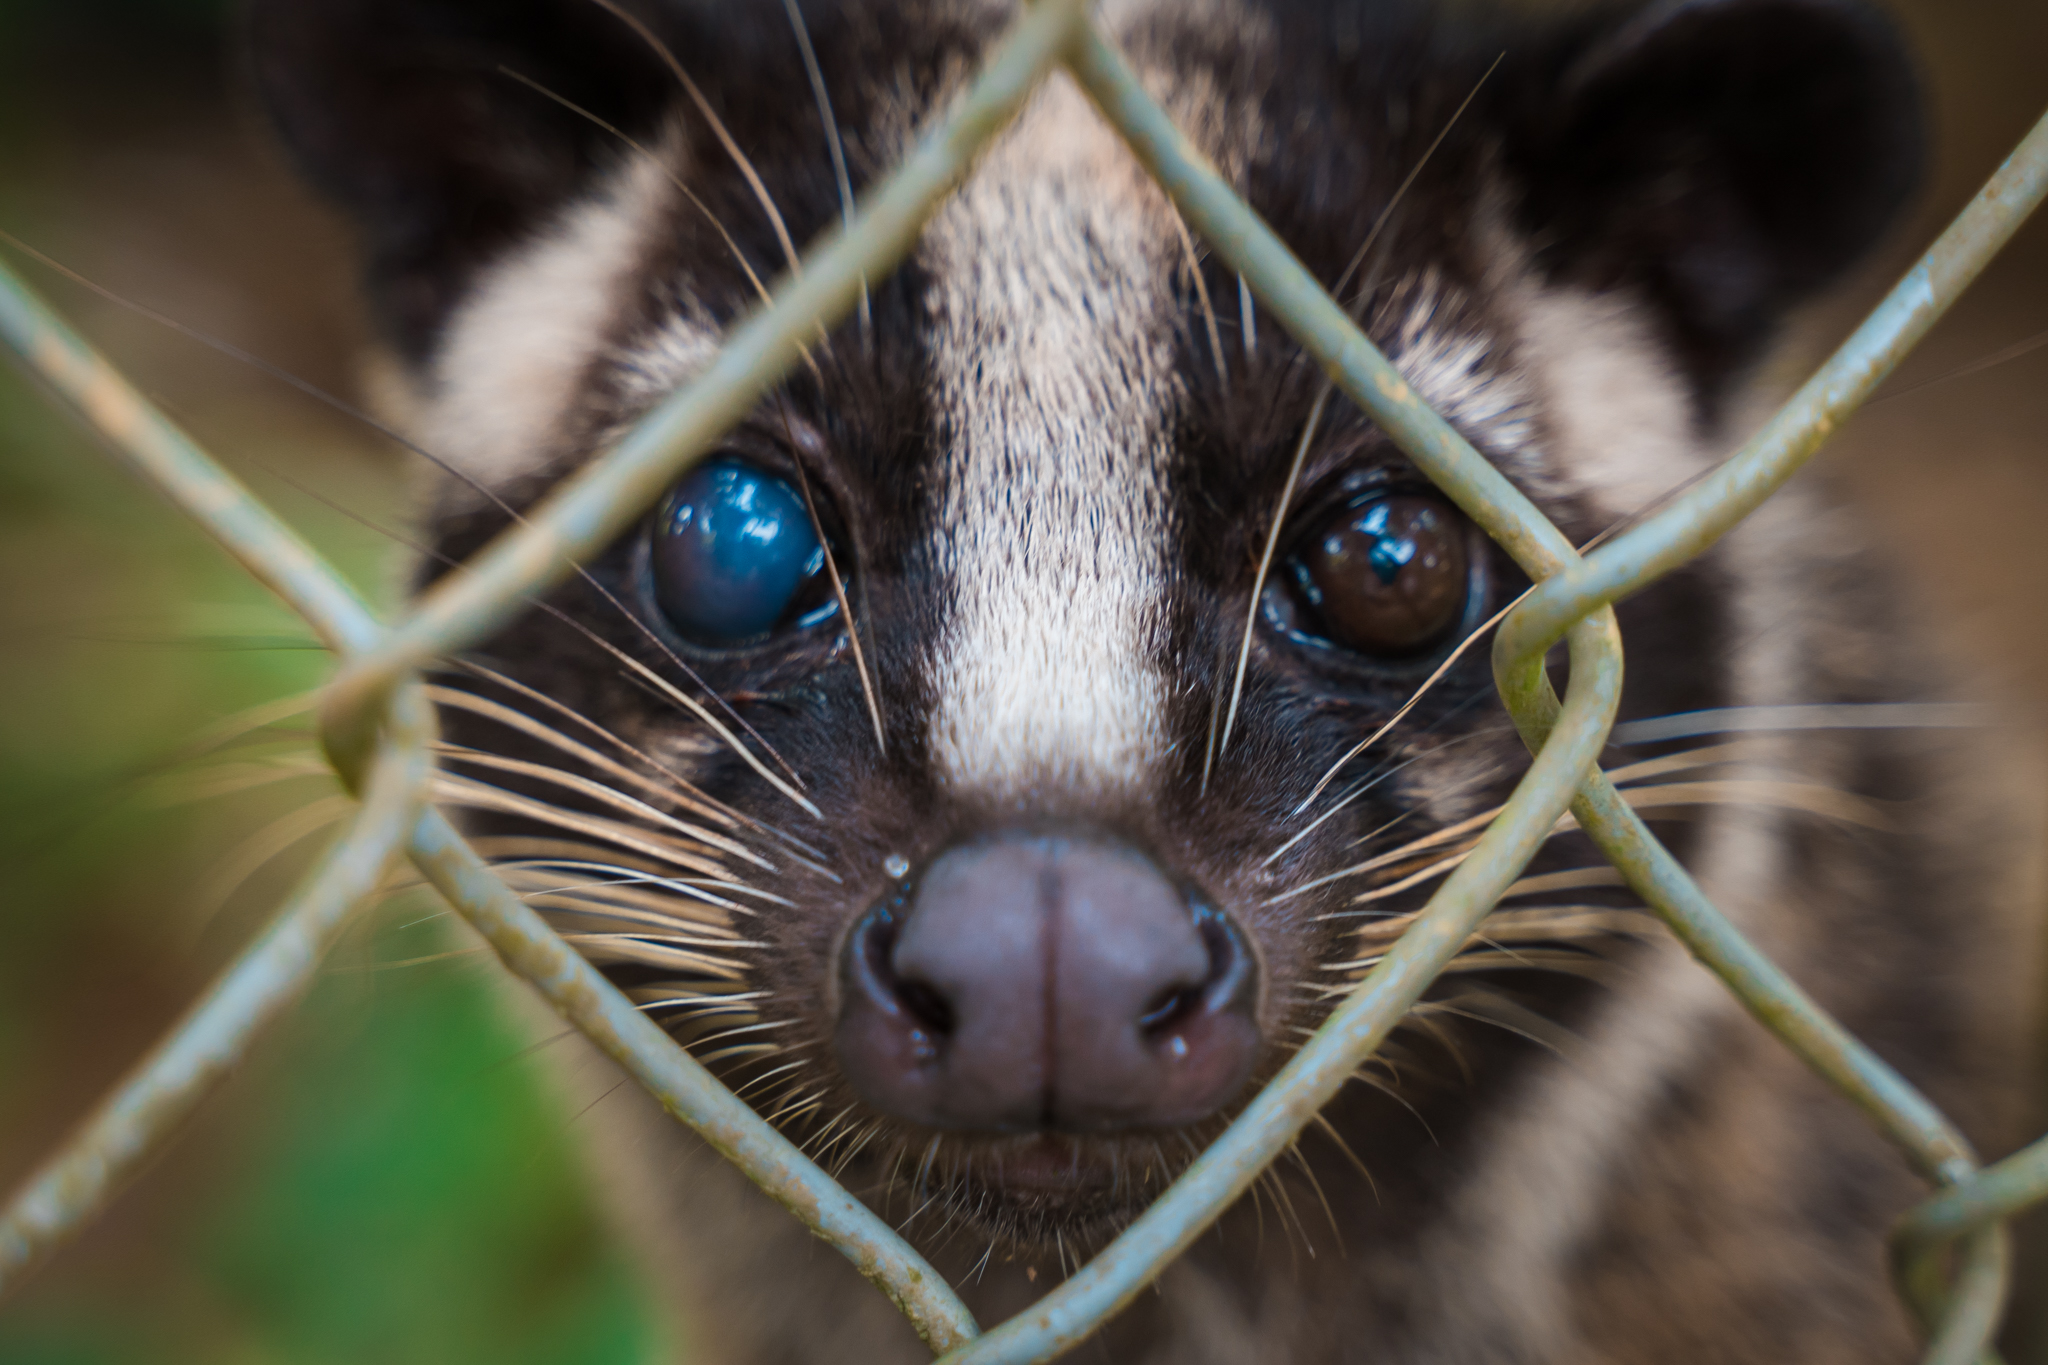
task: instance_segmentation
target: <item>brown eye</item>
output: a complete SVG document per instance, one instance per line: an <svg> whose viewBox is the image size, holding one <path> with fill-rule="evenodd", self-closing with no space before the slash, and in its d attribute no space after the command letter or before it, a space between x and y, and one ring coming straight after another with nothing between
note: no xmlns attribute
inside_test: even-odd
<svg viewBox="0 0 2048 1365"><path fill-rule="evenodd" d="M1297 614L1296 629L1357 653L1385 659L1418 654L1437 643L1464 618L1470 587L1467 528L1461 516L1438 496L1396 493L1353 502L1328 515L1297 548L1286 566L1304 610Z"/></svg>

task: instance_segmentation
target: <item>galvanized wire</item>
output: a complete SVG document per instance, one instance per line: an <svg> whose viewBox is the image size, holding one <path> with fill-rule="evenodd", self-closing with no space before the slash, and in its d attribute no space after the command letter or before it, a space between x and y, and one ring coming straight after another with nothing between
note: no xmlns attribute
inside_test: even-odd
<svg viewBox="0 0 2048 1365"><path fill-rule="evenodd" d="M271 925L80 1126L55 1157L33 1176L0 1217L0 1288L70 1234L136 1167L240 1058L255 1035L302 994L322 956L337 942L354 911L375 896L389 863L400 853L425 799L433 768L426 749L432 722L424 700L412 688L398 697L405 724L392 727L387 743L378 749L360 807L346 833L322 856Z"/></svg>
<svg viewBox="0 0 2048 1365"><path fill-rule="evenodd" d="M1043 1361L1100 1327L1244 1192L1415 1004L1569 809L1630 885L1776 1036L1863 1108L1927 1178L1949 1187L1901 1222L1895 1245L1902 1289L1930 1327L1929 1362L1979 1360L1997 1324L2009 1269L2004 1219L2048 1195L2048 1139L1981 1173L1965 1140L1934 1107L1822 1011L1723 918L1594 766L1619 704L1623 655L1610 604L1703 551L1792 475L1925 332L2040 201L2048 182L2048 117L1870 319L1744 450L1647 521L1585 557L1499 472L1421 400L1363 332L1160 110L1078 0L1039 0L1024 10L952 112L730 339L705 373L386 630L348 586L0 267L0 337L70 406L302 615L344 661L323 705L323 737L340 773L365 796L354 822L267 932L0 1216L0 1290L88 1214L308 979L352 908L370 897L397 844L509 965L682 1119L881 1287L947 1362ZM480 641L631 523L760 399L915 241L925 221L1051 67L1062 60L1171 196L1183 215L1350 397L1538 582L1495 636L1495 680L1532 753L1531 768L1498 818L1386 956L1241 1116L1114 1243L1022 1315L982 1335L958 1298L913 1249L666 1036L506 887L437 810L421 807L431 726L415 678L432 660ZM1571 677L1562 702L1552 693L1541 658L1558 638L1570 642ZM1943 1253L1960 1242L1951 1277Z"/></svg>
<svg viewBox="0 0 2048 1365"><path fill-rule="evenodd" d="M397 826L412 860L517 973L532 982L553 1007L617 1058L663 1105L744 1166L756 1183L845 1253L899 1305L937 1350L972 1335L976 1324L950 1288L906 1243L679 1048L493 875L438 811L429 807ZM412 731L394 728L372 755L364 808L265 935L230 967L192 1011L0 1213L0 1292L4 1292L98 1209L120 1181L247 1049L260 1029L304 989L354 909L374 894L389 801L377 779L387 771L411 773ZM344 656L373 648L385 634L375 615L339 574L186 437L0 264L0 335L69 408L93 425L171 499L308 620L322 639ZM408 716L413 685L395 694L400 718Z"/></svg>
<svg viewBox="0 0 2048 1365"><path fill-rule="evenodd" d="M465 572L450 574L418 601L379 651L345 668L330 687L324 714L330 744L346 756L365 744L377 697L405 672L486 638L521 609L530 595L558 584L644 512L697 459L710 450L800 358L819 325L837 323L854 307L870 280L884 277L915 242L927 219L1055 61L1086 13L1086 0L1035 0L995 46L984 70L954 110L864 202L854 226L829 232L797 277L784 281L768 304L737 326L705 372L652 412L618 447L572 476L514 529L484 548Z"/></svg>

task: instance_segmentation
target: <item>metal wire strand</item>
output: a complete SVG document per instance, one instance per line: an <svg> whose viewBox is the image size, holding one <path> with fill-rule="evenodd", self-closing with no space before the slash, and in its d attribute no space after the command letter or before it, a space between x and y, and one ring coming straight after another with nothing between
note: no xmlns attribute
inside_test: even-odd
<svg viewBox="0 0 2048 1365"><path fill-rule="evenodd" d="M7 1289L89 1218L237 1062L260 1031L303 994L322 959L342 935L355 912L373 898L422 810L432 770L428 753L432 715L415 686L398 693L395 718L374 758L361 805L345 834L324 854L268 928L223 974L9 1202L0 1217L0 1292Z"/></svg>
<svg viewBox="0 0 2048 1365"><path fill-rule="evenodd" d="M519 611L525 600L561 582L577 563L600 551L724 436L801 359L806 336L841 319L855 306L869 280L882 278L916 241L926 221L968 169L980 148L1003 128L1060 53L1086 12L1085 0L1036 0L995 45L985 67L954 109L862 205L851 229L834 229L812 253L800 277L784 279L768 304L738 325L704 373L654 410L620 444L561 485L520 524L484 548L464 573L449 575L427 593L375 652L351 663L331 684L325 705L327 726L342 753L369 743L365 720L376 715L376 697L405 672L487 638Z"/></svg>
<svg viewBox="0 0 2048 1365"><path fill-rule="evenodd" d="M0 1289L84 1220L292 998L400 847L508 965L681 1119L862 1270L949 1363L1047 1361L1096 1330L1244 1193L1410 1011L1569 809L1638 894L1781 1040L1864 1109L1929 1179L1950 1187L1902 1220L1893 1242L1901 1288L1929 1328L1929 1363L1983 1361L2003 1303L2010 1253L2002 1220L2048 1195L2048 1138L1984 1172L1955 1128L1733 929L1593 765L1612 727L1624 669L1611 603L1702 551L1785 482L1923 334L2048 192L2048 117L1859 331L1743 451L1653 517L1583 559L1528 499L1412 392L1396 368L1168 119L1077 0L1037 0L1024 8L956 107L880 187L729 338L712 367L498 540L386 630L350 587L0 266L0 338L70 408L300 614L344 661L322 710L329 757L365 798L352 823L271 926L0 1215ZM838 321L913 244L925 221L1052 66L1062 60L1171 196L1188 223L1359 406L1538 582L1495 636L1495 681L1533 755L1529 771L1478 845L1279 1076L1128 1230L1024 1314L982 1335L958 1297L911 1247L670 1038L548 927L430 805L432 720L416 674L435 658L482 640L626 526L801 359L807 338ZM1572 666L1564 699L1554 696L1541 657L1556 640L1568 640Z"/></svg>
<svg viewBox="0 0 2048 1365"><path fill-rule="evenodd" d="M1503 623L1495 641L1496 676L1504 699L1534 752L1542 750L1558 710L1541 663L1543 651L1592 605L1640 586L1634 572L1612 571L1604 597L1590 588L1564 599L1560 587L1590 573L1561 533L1425 404L1153 102L1108 40L1093 30L1078 43L1071 67L1094 99L1221 257L1243 275L1259 298L1430 478L1509 551L1539 585ZM1970 206L1840 352L1729 466L1751 466L1748 477L1711 479L1596 555L1638 554L1677 527L1726 529L1788 478L1970 282L2038 204L2048 183L2048 116L2044 118ZM1976 1163L1966 1141L1928 1101L1824 1012L1722 917L1600 774L1593 773L1571 808L1630 884L1779 1038L1871 1115L1926 1176L1947 1182L1965 1177ZM1980 1311L1984 1294L2002 1295L2002 1274L1984 1252L1951 1306L1957 1320L1997 1319ZM1547 593L1553 602L1543 633L1510 632L1518 617L1537 612ZM1665 554L1673 566L1711 543L1711 536ZM1721 506L1730 499L1742 504L1732 515Z"/></svg>

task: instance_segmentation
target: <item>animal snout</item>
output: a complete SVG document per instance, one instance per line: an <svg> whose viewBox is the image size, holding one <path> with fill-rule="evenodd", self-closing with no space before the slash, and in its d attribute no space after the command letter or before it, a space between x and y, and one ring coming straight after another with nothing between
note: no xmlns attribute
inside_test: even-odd
<svg viewBox="0 0 2048 1365"><path fill-rule="evenodd" d="M842 1002L835 1043L845 1075L866 1100L888 1114L933 1127L991 1132L1050 1130L1092 1132L1181 1126L1213 1114L1237 1095L1257 1062L1259 970L1243 932L1224 913L1181 888L1138 850L1112 841L1018 833L956 846L932 861L910 890L872 908L856 923L841 951Z"/></svg>

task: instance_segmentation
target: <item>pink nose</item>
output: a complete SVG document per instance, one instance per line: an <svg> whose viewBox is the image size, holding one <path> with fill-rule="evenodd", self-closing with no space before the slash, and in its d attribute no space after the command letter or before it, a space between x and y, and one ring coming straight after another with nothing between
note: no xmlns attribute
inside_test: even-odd
<svg viewBox="0 0 2048 1365"><path fill-rule="evenodd" d="M1242 934L1228 918L1178 890L1147 857L1120 843L1014 833L955 847L928 865L912 893L873 908L856 924L841 954L843 1003L835 1041L843 1071L865 1100L896 1117L935 1127L995 1132L1174 1128L1214 1114L1239 1092L1258 1059L1258 971Z"/></svg>

